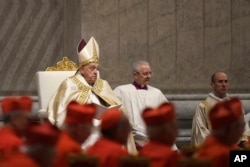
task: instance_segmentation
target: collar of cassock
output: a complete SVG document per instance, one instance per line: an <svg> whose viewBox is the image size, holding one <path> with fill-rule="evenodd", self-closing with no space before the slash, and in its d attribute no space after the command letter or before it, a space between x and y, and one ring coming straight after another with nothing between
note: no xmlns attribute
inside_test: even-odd
<svg viewBox="0 0 250 167"><path fill-rule="evenodd" d="M137 89L142 89L147 90L147 88L148 90L147 85L141 85L137 83L134 81L133 84L136 88Z"/></svg>

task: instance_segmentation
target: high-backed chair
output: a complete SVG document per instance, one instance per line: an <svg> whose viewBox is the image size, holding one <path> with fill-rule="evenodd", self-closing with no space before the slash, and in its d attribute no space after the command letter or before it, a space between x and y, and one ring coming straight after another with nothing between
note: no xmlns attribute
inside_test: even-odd
<svg viewBox="0 0 250 167"><path fill-rule="evenodd" d="M74 75L76 72L78 68L76 64L72 61L70 61L67 57L63 57L63 59L58 62L55 66L48 67L45 71L39 71L36 73L37 81L38 92L39 102L39 109L38 114L40 118L47 118L47 112L46 112L48 104L52 96L55 92L63 80L70 76Z"/></svg>

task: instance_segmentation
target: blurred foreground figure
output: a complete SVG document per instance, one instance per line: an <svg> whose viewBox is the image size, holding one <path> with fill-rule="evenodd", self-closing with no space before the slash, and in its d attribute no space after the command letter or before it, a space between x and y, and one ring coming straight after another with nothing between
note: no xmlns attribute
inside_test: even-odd
<svg viewBox="0 0 250 167"><path fill-rule="evenodd" d="M59 137L59 139L56 145L57 154L55 162L53 166L56 167L68 167L68 156L71 154L75 154L82 153L83 151L81 147L82 143L88 138L91 133L92 128L93 126L92 122L94 117L96 113L96 109L94 105L90 104L81 104L77 102L73 101L68 104L66 113L66 117L64 123L61 128L61 133Z"/></svg>
<svg viewBox="0 0 250 167"><path fill-rule="evenodd" d="M11 152L19 149L19 147L23 145L26 133L29 126L30 120L30 116L32 109L32 100L31 98L27 96L16 97L12 96L14 97L7 97L3 99L1 104L3 116L4 118L4 124L0 129L0 148L3 155L11 153Z"/></svg>
<svg viewBox="0 0 250 167"><path fill-rule="evenodd" d="M140 155L150 158L151 162L151 167L177 167L177 163L179 156L179 155L178 151L172 149L172 146L174 143L178 134L178 131L174 106L172 103L165 102L155 109L149 108L147 108L143 111L142 116L147 126L147 132L149 136L149 142L143 146L140 152Z"/></svg>
<svg viewBox="0 0 250 167"><path fill-rule="evenodd" d="M202 145L198 149L197 156L201 158L211 160L213 167L229 167L229 154L230 150L234 150L238 148L237 144L244 131L245 127L245 122L244 117L242 111L242 106L240 100L237 98L232 98L232 99L222 102L217 103L209 112L209 119L211 123L211 134L207 137Z"/></svg>
<svg viewBox="0 0 250 167"><path fill-rule="evenodd" d="M57 129L50 124L46 123L42 123L44 124L34 125L30 127L27 133L27 138L26 143L18 150L10 152L12 153L4 157L4 159L0 162L0 166L3 167L50 167L52 164L54 160L56 153L54 147L57 141L59 133Z"/></svg>
<svg viewBox="0 0 250 167"><path fill-rule="evenodd" d="M131 126L130 125L127 117L118 109L110 109L105 112L104 113L101 118L101 123L100 127L102 135L100 139L95 142L87 151L87 155L88 154L98 157L100 161L100 166L103 167L118 167L119 165L119 160L122 156L126 156L129 155L129 154L125 147L128 139L128 136L131 130Z"/></svg>

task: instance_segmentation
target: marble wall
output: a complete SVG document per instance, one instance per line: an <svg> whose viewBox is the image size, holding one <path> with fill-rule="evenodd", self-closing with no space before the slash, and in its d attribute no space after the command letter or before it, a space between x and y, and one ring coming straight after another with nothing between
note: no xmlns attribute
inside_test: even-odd
<svg viewBox="0 0 250 167"><path fill-rule="evenodd" d="M249 92L250 88L249 83L250 79L249 68L250 59L249 55L250 49L250 34L249 30L250 26L250 0L144 0L111 0L107 1L101 0L82 0L81 27L83 36L87 38L91 36L95 36L101 47L101 76L109 80L113 86L126 83L131 82L131 76L130 67L132 62L139 59L148 60L152 66L153 72L152 84L158 87L166 93L197 93L209 91L210 75L216 71L226 71L229 75L232 92Z"/></svg>
<svg viewBox="0 0 250 167"><path fill-rule="evenodd" d="M87 41L91 36L95 37L100 47L100 69L102 78L108 80L112 87L131 82L132 78L130 68L133 61L141 59L149 61L153 70L153 76L151 84L159 88L166 94L207 93L210 89L209 83L211 74L216 71L224 71L229 74L231 93L250 93L250 59L249 55L250 51L250 0L244 0L126 0L0 0L0 96L15 94L25 94L37 95L37 86L35 73L49 66L53 65L65 55L77 63L76 46L82 35Z"/></svg>
<svg viewBox="0 0 250 167"><path fill-rule="evenodd" d="M75 61L77 60L76 56L75 47L77 44L77 40L81 39L80 14L80 0L75 0L71 1L67 0L0 0L0 79L0 96L22 94L37 95L37 91L36 72L45 70L49 66L55 65L57 61L61 60L63 56L73 57Z"/></svg>

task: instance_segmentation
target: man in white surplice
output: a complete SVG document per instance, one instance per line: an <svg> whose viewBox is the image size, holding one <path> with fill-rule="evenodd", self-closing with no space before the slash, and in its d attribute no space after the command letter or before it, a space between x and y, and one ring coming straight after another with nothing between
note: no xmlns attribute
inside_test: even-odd
<svg viewBox="0 0 250 167"><path fill-rule="evenodd" d="M146 132L146 127L144 122L141 116L141 112L147 107L151 107L153 108L157 107L162 103L168 101L162 92L157 88L148 85L150 80L152 76L152 72L149 63L145 61L137 61L132 64L132 69L134 81L133 83L119 86L114 89L115 94L118 96L127 110L132 127L132 131L137 148L139 149L148 142L148 136ZM173 147L177 149L175 145Z"/></svg>

